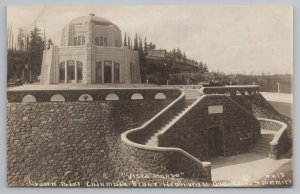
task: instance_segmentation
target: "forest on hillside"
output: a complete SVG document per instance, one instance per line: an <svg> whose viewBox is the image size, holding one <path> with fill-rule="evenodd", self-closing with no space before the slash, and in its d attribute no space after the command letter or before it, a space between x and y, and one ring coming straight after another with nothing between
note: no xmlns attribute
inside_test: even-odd
<svg viewBox="0 0 300 194"><path fill-rule="evenodd" d="M198 84L202 82L218 82L223 84L232 85L236 84L247 85L255 84L260 85L261 91L272 92L277 92L279 87L280 92L287 93L292 93L293 90L292 83L293 78L291 74L283 74L267 75L263 73L260 75L226 74L224 72L212 71L209 70L209 65L201 61L196 61L193 59L188 57L185 51L183 51L179 48L175 48L168 51L164 49L157 49L157 45L151 42L147 44L147 38L140 35L136 33L133 39L125 33L122 45L138 52L140 64L142 83L151 83L161 85L171 84L174 85L187 85ZM40 28L36 27L28 33L21 28L20 27L17 33L17 39L14 40L14 33L11 27L9 27L7 32L8 36L7 67L7 78L8 82L13 82L16 80L21 80L29 83L38 81L38 77L41 71L42 57L44 49L49 49L53 44L51 38L45 39L45 29L43 34ZM164 50L167 55L161 59L155 60L147 57L148 53L154 50Z"/></svg>

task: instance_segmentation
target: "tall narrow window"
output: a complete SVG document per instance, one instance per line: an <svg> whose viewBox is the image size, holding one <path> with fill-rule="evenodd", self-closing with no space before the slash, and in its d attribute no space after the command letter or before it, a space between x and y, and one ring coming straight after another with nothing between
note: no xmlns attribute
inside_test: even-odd
<svg viewBox="0 0 300 194"><path fill-rule="evenodd" d="M65 78L65 62L63 62L59 64L59 76L60 82L64 82Z"/></svg>
<svg viewBox="0 0 300 194"><path fill-rule="evenodd" d="M119 83L120 81L120 65L118 63L114 62L114 83Z"/></svg>
<svg viewBox="0 0 300 194"><path fill-rule="evenodd" d="M103 46L103 37L100 37L100 46Z"/></svg>
<svg viewBox="0 0 300 194"><path fill-rule="evenodd" d="M78 45L77 43L78 46L82 45L82 41L81 43L82 37L80 36L78 36Z"/></svg>
<svg viewBox="0 0 300 194"><path fill-rule="evenodd" d="M82 69L83 67L82 62L78 61L77 62L77 79L81 81L83 78L83 74L82 76L83 72Z"/></svg>
<svg viewBox="0 0 300 194"><path fill-rule="evenodd" d="M102 83L102 61L100 61L96 63L96 67L95 69L96 77L95 75L96 79L96 83Z"/></svg>
<svg viewBox="0 0 300 194"><path fill-rule="evenodd" d="M76 37L78 36L74 37L74 46L77 46L78 37Z"/></svg>
<svg viewBox="0 0 300 194"><path fill-rule="evenodd" d="M107 37L103 37L103 46L107 46Z"/></svg>
<svg viewBox="0 0 300 194"><path fill-rule="evenodd" d="M67 61L67 71L68 81L72 81L75 80L75 61L71 60L72 61Z"/></svg>
<svg viewBox="0 0 300 194"><path fill-rule="evenodd" d="M112 83L112 61L104 61L104 83Z"/></svg>
<svg viewBox="0 0 300 194"><path fill-rule="evenodd" d="M95 37L95 44L96 46L100 46L100 37Z"/></svg>
<svg viewBox="0 0 300 194"><path fill-rule="evenodd" d="M131 83L135 82L134 81L134 67L133 63L130 63L130 73Z"/></svg>
<svg viewBox="0 0 300 194"><path fill-rule="evenodd" d="M85 36L82 36L82 45L85 45Z"/></svg>

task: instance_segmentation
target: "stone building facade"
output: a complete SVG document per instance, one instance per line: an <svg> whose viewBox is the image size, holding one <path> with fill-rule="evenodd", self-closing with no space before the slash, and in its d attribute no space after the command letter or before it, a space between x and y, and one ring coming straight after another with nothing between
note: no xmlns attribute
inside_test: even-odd
<svg viewBox="0 0 300 194"><path fill-rule="evenodd" d="M93 84L110 83L125 84L141 82L139 60L137 51L130 50L126 46L122 48L122 38L120 29L116 25L104 18L93 15L88 16L84 16L74 19L62 29L61 47L53 46L48 50L44 50L43 57L41 75L41 83L45 84L72 83Z"/></svg>

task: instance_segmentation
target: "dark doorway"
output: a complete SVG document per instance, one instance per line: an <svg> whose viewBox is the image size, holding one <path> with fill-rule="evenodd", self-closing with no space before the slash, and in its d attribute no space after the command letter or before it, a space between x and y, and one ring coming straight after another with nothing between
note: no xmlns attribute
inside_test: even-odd
<svg viewBox="0 0 300 194"><path fill-rule="evenodd" d="M208 131L208 158L211 158L219 156L224 156L224 131L222 126L215 126L207 129Z"/></svg>
<svg viewBox="0 0 300 194"><path fill-rule="evenodd" d="M104 83L112 83L112 62L110 61L104 61Z"/></svg>

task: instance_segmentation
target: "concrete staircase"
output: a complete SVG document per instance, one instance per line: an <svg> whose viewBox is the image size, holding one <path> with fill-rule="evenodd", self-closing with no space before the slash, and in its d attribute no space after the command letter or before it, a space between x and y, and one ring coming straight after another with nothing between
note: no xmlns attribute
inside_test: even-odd
<svg viewBox="0 0 300 194"><path fill-rule="evenodd" d="M261 138L260 138L255 142L253 146L250 150L251 153L254 153L262 156L269 157L270 147L270 143L272 140L274 136L274 132L272 131L266 130L262 130L261 134Z"/></svg>
<svg viewBox="0 0 300 194"><path fill-rule="evenodd" d="M186 105L181 111L176 114L177 115L170 120L166 122L160 129L149 138L145 145L157 147L158 145L159 147L158 142L158 136L165 132L169 127L175 123L182 114L185 114L185 110L196 100L192 100L188 99L190 100L186 100Z"/></svg>

